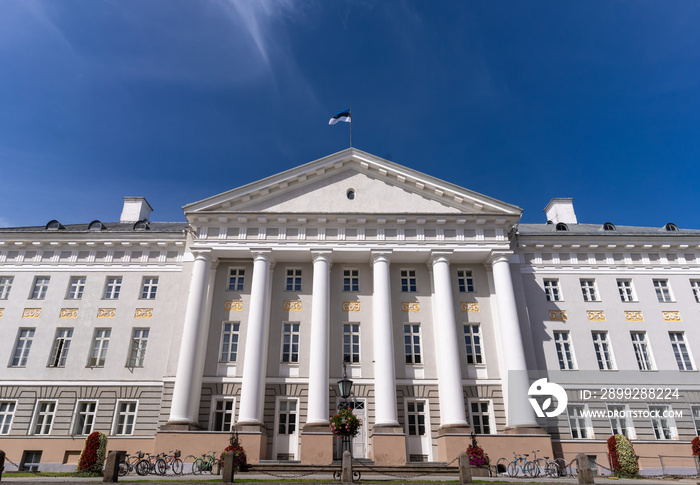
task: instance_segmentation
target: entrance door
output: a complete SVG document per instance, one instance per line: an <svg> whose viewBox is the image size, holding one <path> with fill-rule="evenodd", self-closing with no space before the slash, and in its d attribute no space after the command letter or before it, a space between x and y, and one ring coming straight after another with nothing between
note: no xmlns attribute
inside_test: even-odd
<svg viewBox="0 0 700 485"><path fill-rule="evenodd" d="M297 460L298 436L298 399L282 397L277 400L275 424L274 449L274 455L276 460Z"/></svg>
<svg viewBox="0 0 700 485"><path fill-rule="evenodd" d="M368 424L366 419L365 400L359 400L349 403L354 415L360 419L362 424L359 432L353 439L352 445L353 447L353 458L367 458L368 454L367 438L368 432ZM334 453L335 459L342 459L342 443L340 437L335 437L334 448Z"/></svg>
<svg viewBox="0 0 700 485"><path fill-rule="evenodd" d="M405 429L407 437L407 443L409 462L424 462L431 461L431 442L429 418L427 410L427 401L423 400L407 400L405 403Z"/></svg>

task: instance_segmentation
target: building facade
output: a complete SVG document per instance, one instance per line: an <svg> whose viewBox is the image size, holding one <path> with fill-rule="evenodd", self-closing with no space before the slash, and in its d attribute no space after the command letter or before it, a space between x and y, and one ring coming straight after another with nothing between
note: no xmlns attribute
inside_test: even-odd
<svg viewBox="0 0 700 485"><path fill-rule="evenodd" d="M350 149L184 207L186 223L150 223L150 207L144 198L126 197L120 222L62 226L57 220L40 227L0 229L0 323L7 334L0 355L7 363L0 379L0 437L9 459L46 470L74 467L86 435L96 429L109 435L109 449L156 452L179 449L186 455L226 447L231 430L237 430L251 462L283 460L322 465L331 463L338 451L328 423L340 400L336 383L342 377L344 361L353 384L354 410L364 423L353 445L354 456L389 465L417 462L450 462L467 447L472 431L492 459L539 449L543 455L603 454L612 431L624 432L650 454L684 454L699 425L697 369L693 356L700 338L692 322L700 300L699 231L577 224L571 199L554 199L546 211L551 224L519 224L521 209L354 149ZM568 404L561 414L543 419L531 403L534 380L544 377L566 389ZM588 410L686 411L673 419L589 417ZM603 383L618 388L645 389L647 400L603 399L596 387ZM672 400L647 396L657 386L671 389Z"/></svg>

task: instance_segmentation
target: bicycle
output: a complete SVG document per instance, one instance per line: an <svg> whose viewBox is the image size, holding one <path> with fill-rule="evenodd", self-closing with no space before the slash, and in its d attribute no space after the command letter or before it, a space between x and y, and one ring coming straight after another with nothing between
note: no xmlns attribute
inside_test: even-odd
<svg viewBox="0 0 700 485"><path fill-rule="evenodd" d="M146 453L146 458L141 459L136 465L135 469L137 474L141 476L145 476L151 473L156 473L156 463L160 458L155 455L151 455L150 453Z"/></svg>
<svg viewBox="0 0 700 485"><path fill-rule="evenodd" d="M534 457L531 461L532 465L530 468L531 477L538 477L542 472L546 473L547 461L548 457L541 458L537 459L537 454L541 450L533 450Z"/></svg>
<svg viewBox="0 0 700 485"><path fill-rule="evenodd" d="M141 459L143 459L144 453L139 450L136 455L132 455L126 454L124 461L120 462L118 472L119 476L124 476L131 472L136 470L136 466Z"/></svg>
<svg viewBox="0 0 700 485"><path fill-rule="evenodd" d="M545 474L550 477L555 478L564 477L568 475L567 466L566 461L562 458L557 458L551 461L548 460L548 457L544 457L546 462L545 469Z"/></svg>
<svg viewBox="0 0 700 485"><path fill-rule="evenodd" d="M210 454L205 454L195 460L192 466L192 473L196 475L206 472L212 473L214 467L220 462L216 457L216 452L209 451Z"/></svg>
<svg viewBox="0 0 700 485"><path fill-rule="evenodd" d="M159 458L156 461L156 471L160 476L165 475L169 467L173 472L176 475L182 475L183 473L184 465L182 461L179 457L181 456L181 450L171 451L166 454L161 454Z"/></svg>
<svg viewBox="0 0 700 485"><path fill-rule="evenodd" d="M508 466L507 472L510 477L517 477L521 470L524 477L532 477L536 476L535 474L536 462L528 460L529 454L519 455L513 452L515 458Z"/></svg>

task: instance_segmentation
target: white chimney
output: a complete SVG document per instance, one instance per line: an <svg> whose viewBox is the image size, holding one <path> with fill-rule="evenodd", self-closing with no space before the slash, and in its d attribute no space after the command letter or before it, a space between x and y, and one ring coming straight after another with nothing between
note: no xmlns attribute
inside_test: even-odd
<svg viewBox="0 0 700 485"><path fill-rule="evenodd" d="M548 221L552 221L553 225L561 222L567 224L578 224L573 205L573 198L553 198L549 203L544 210Z"/></svg>
<svg viewBox="0 0 700 485"><path fill-rule="evenodd" d="M124 202L123 209L120 219L121 224L130 222L133 223L143 220L148 220L149 216L153 209L149 204L144 197L123 197Z"/></svg>

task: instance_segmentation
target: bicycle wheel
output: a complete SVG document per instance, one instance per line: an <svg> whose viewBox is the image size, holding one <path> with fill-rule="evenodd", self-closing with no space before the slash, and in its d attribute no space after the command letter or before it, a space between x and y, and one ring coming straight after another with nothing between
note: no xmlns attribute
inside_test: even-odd
<svg viewBox="0 0 700 485"><path fill-rule="evenodd" d="M123 476L127 475L129 471L128 466L128 464L124 462L123 462L119 464L118 474L119 476Z"/></svg>
<svg viewBox="0 0 700 485"><path fill-rule="evenodd" d="M136 464L135 469L137 474L141 476L145 476L149 474L151 467L150 463L147 459L142 459Z"/></svg>
<svg viewBox="0 0 700 485"><path fill-rule="evenodd" d="M523 468L524 476L529 477L536 477L537 473L536 469L537 469L536 463L531 461L527 461L524 466Z"/></svg>
<svg viewBox="0 0 700 485"><path fill-rule="evenodd" d="M512 477L516 477L518 474L518 469L519 469L517 461L513 461L509 463L507 470L508 476Z"/></svg>
<svg viewBox="0 0 700 485"><path fill-rule="evenodd" d="M178 459L180 458L175 458L172 463L171 467L175 475L182 475L183 473L184 466L182 460Z"/></svg>
<svg viewBox="0 0 700 485"><path fill-rule="evenodd" d="M561 458L557 458L553 462L555 466L556 477L563 477L567 476L568 472L567 471L567 464L565 460Z"/></svg>
<svg viewBox="0 0 700 485"><path fill-rule="evenodd" d="M158 458L155 462L154 466L154 470L155 474L162 476L165 475L167 468L167 464L164 459L160 458Z"/></svg>
<svg viewBox="0 0 700 485"><path fill-rule="evenodd" d="M202 459L201 458L197 458L193 463L192 468L192 472L193 474L198 475L202 473L202 469L204 464Z"/></svg>

